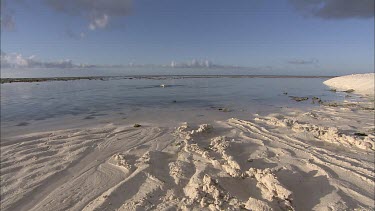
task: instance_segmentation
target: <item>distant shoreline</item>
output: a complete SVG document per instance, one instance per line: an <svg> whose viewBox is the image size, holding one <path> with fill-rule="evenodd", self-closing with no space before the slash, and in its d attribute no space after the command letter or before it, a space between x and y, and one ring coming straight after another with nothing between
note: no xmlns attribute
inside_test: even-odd
<svg viewBox="0 0 375 211"><path fill-rule="evenodd" d="M157 80L170 79L174 79L197 78L333 78L337 76L308 76L286 75L135 75L133 76L99 76L77 77L48 77L26 78L1 78L1 84L9 83L26 82L30 83L33 82L63 81L84 80L96 80L129 79L153 79Z"/></svg>

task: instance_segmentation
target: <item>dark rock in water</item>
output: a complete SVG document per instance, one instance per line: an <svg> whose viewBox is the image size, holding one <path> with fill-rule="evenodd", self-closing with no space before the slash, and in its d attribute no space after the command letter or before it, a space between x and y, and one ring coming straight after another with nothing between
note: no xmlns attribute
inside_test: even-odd
<svg viewBox="0 0 375 211"><path fill-rule="evenodd" d="M282 93L285 95L288 95L288 93L286 92Z"/></svg>
<svg viewBox="0 0 375 211"><path fill-rule="evenodd" d="M326 102L328 103L324 103L323 105L333 107L337 107L340 105L336 102Z"/></svg>
<svg viewBox="0 0 375 211"><path fill-rule="evenodd" d="M360 104L354 103L346 103L342 105L345 107L352 107L350 108L362 107L358 105Z"/></svg>
<svg viewBox="0 0 375 211"><path fill-rule="evenodd" d="M337 92L337 90L335 89L331 89L328 91Z"/></svg>
<svg viewBox="0 0 375 211"><path fill-rule="evenodd" d="M227 108L220 108L217 110L225 112L229 112L231 110Z"/></svg>
<svg viewBox="0 0 375 211"><path fill-rule="evenodd" d="M173 100L173 103L177 103L177 101L175 100Z"/></svg>
<svg viewBox="0 0 375 211"><path fill-rule="evenodd" d="M354 135L359 136L367 136L367 134L361 132L357 132L355 133L354 134Z"/></svg>
<svg viewBox="0 0 375 211"><path fill-rule="evenodd" d="M374 107L360 107L361 110L365 110L374 111L375 109Z"/></svg>
<svg viewBox="0 0 375 211"><path fill-rule="evenodd" d="M141 125L139 124L134 124L135 125L132 127L138 128L136 127L141 127Z"/></svg>
<svg viewBox="0 0 375 211"><path fill-rule="evenodd" d="M26 126L30 124L31 123L26 122L22 122L16 125L17 126Z"/></svg>
<svg viewBox="0 0 375 211"><path fill-rule="evenodd" d="M371 128L366 131L373 134L375 134L375 128Z"/></svg>
<svg viewBox="0 0 375 211"><path fill-rule="evenodd" d="M354 89L350 89L343 92L350 93L351 93L355 91Z"/></svg>
<svg viewBox="0 0 375 211"><path fill-rule="evenodd" d="M319 98L314 96L313 98L312 96L312 103L315 104L316 103L321 104L324 102Z"/></svg>
<svg viewBox="0 0 375 211"><path fill-rule="evenodd" d="M300 97L290 96L291 99L297 101L297 102L304 101L308 100L310 98L306 97Z"/></svg>
<svg viewBox="0 0 375 211"><path fill-rule="evenodd" d="M83 119L87 120L94 119L96 118L92 115L88 116Z"/></svg>

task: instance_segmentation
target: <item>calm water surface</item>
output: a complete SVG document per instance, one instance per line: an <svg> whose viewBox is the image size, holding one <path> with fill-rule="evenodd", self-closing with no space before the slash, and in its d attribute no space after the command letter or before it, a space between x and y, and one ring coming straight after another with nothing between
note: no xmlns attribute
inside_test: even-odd
<svg viewBox="0 0 375 211"><path fill-rule="evenodd" d="M182 111L195 110L217 110L225 107L232 111L261 112L271 112L284 107L307 107L314 106L311 101L297 102L292 100L287 96L296 96L319 97L325 100L344 100L346 94L332 92L323 84L324 78L192 78L183 79L167 79L163 80L145 79L127 79L102 81L96 80L60 81L33 83L14 83L1 85L1 118L2 124L9 122L20 122L35 121L69 115L86 115L87 119L94 118L101 115L107 115L111 113L128 113L134 111L150 110L154 109ZM161 84L168 85L164 89Z"/></svg>

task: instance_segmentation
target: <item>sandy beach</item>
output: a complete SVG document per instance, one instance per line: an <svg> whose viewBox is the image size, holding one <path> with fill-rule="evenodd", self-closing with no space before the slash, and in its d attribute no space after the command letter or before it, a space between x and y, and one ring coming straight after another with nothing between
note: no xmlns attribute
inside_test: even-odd
<svg viewBox="0 0 375 211"><path fill-rule="evenodd" d="M243 211L375 211L375 29L375 0L311 0L256 1L242 0L230 1L206 0L177 1L93 0L1 0L0 103L0 211Z"/></svg>
<svg viewBox="0 0 375 211"><path fill-rule="evenodd" d="M139 125L111 123L99 126L30 133L3 138L1 142L1 210L205 210L374 210L374 164L375 138L373 98L364 102L331 106L325 105L306 111L293 108L285 108L274 114L246 116L202 123L182 122L174 124L139 122ZM341 87L341 89L352 89L368 96L368 92L360 92L373 87L373 78L366 76L367 83L362 83L362 90L355 86ZM337 84L349 84L346 77L330 79ZM354 79L350 83L357 84Z"/></svg>
<svg viewBox="0 0 375 211"><path fill-rule="evenodd" d="M333 88L341 91L354 92L359 94L366 95L372 97L374 97L375 87L374 89L375 73L369 73L367 74L357 74L349 75L333 78L324 82L324 84L325 84Z"/></svg>

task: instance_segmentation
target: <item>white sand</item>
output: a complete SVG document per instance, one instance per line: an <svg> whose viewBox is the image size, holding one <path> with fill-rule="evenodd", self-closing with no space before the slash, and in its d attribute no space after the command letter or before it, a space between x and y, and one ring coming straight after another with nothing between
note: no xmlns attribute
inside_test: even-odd
<svg viewBox="0 0 375 211"><path fill-rule="evenodd" d="M13 137L2 141L1 150L1 210L150 210L237 210L241 208L251 210L374 210L374 126L373 111L340 109L340 108L322 108L307 113L296 111L286 112L264 116L254 116L248 120L232 119L200 125L181 124L178 128L164 127L142 123L142 127L134 128L130 125L118 126L111 124L98 128L52 131ZM366 133L365 137L354 135L354 131Z"/></svg>
<svg viewBox="0 0 375 211"><path fill-rule="evenodd" d="M362 94L365 95L374 96L374 90L375 74L373 73L368 73L366 74L356 74L337 77L330 79L324 82L324 84L340 91L346 91L352 89L354 90L354 93Z"/></svg>

